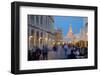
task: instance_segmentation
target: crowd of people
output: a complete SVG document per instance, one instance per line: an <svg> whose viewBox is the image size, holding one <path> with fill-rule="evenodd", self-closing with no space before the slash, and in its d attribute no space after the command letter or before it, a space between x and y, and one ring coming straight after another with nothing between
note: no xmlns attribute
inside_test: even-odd
<svg viewBox="0 0 100 76"><path fill-rule="evenodd" d="M82 47L68 44L65 44L61 45L63 44L56 45L56 44L52 46L44 45L41 47L33 46L31 50L28 50L28 58L29 62L31 60L49 60L48 55L50 51L52 51L56 53L59 51L64 52L63 57L65 59L78 59L87 58L88 56L88 48L86 47ZM59 57L58 59L60 59Z"/></svg>

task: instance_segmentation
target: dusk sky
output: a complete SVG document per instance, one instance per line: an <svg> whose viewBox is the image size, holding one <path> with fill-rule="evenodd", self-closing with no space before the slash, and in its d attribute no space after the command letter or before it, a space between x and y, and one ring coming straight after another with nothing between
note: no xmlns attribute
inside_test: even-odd
<svg viewBox="0 0 100 76"><path fill-rule="evenodd" d="M80 27L81 29L84 23L84 17L70 16L54 16L54 28L61 28L62 30L63 35L64 37L67 33L69 29L69 25L71 24L72 26L72 30L74 34L75 34L80 32Z"/></svg>

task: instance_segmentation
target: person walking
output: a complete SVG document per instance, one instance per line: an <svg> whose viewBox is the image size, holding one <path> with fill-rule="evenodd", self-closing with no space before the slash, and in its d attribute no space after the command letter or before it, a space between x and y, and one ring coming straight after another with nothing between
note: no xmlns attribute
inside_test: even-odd
<svg viewBox="0 0 100 76"><path fill-rule="evenodd" d="M67 57L67 52L68 48L67 44L64 44L64 45L63 49L64 47L65 57Z"/></svg>
<svg viewBox="0 0 100 76"><path fill-rule="evenodd" d="M48 47L49 46L45 45L43 47L43 60L47 60L48 58Z"/></svg>
<svg viewBox="0 0 100 76"><path fill-rule="evenodd" d="M35 51L36 56L36 60L39 60L40 58L41 53L41 49L38 47L36 47L36 53Z"/></svg>
<svg viewBox="0 0 100 76"><path fill-rule="evenodd" d="M76 59L76 57L74 53L74 50L71 50L71 54L69 54L67 58L70 59Z"/></svg>
<svg viewBox="0 0 100 76"><path fill-rule="evenodd" d="M32 60L36 60L36 48L37 47L33 46L32 51Z"/></svg>
<svg viewBox="0 0 100 76"><path fill-rule="evenodd" d="M53 51L56 52L57 52L58 48L57 50L57 46L56 43L53 47Z"/></svg>
<svg viewBox="0 0 100 76"><path fill-rule="evenodd" d="M74 48L70 45L68 45L67 55L67 59L68 57L72 52L71 52L73 49Z"/></svg>

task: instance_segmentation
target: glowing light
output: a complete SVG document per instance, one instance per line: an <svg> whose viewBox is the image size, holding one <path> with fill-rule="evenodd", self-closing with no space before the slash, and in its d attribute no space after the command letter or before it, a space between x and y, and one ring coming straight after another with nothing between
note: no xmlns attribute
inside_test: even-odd
<svg viewBox="0 0 100 76"><path fill-rule="evenodd" d="M40 36L39 40L42 39Z"/></svg>
<svg viewBox="0 0 100 76"><path fill-rule="evenodd" d="M46 42L48 39L49 38L45 38Z"/></svg>
<svg viewBox="0 0 100 76"><path fill-rule="evenodd" d="M65 43L64 41L63 44Z"/></svg>
<svg viewBox="0 0 100 76"><path fill-rule="evenodd" d="M32 37L34 36L29 36L29 41Z"/></svg>
<svg viewBox="0 0 100 76"><path fill-rule="evenodd" d="M61 42L58 42L58 46L60 43Z"/></svg>
<svg viewBox="0 0 100 76"><path fill-rule="evenodd" d="M53 41L53 46L55 44Z"/></svg>

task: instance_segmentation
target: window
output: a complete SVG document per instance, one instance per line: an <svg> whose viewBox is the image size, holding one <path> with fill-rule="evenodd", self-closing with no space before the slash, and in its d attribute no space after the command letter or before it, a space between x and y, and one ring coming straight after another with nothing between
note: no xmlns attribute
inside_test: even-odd
<svg viewBox="0 0 100 76"><path fill-rule="evenodd" d="M39 42L39 31L37 31L36 34L36 46L38 46Z"/></svg>
<svg viewBox="0 0 100 76"><path fill-rule="evenodd" d="M36 24L39 24L39 16L36 16Z"/></svg>
<svg viewBox="0 0 100 76"><path fill-rule="evenodd" d="M43 42L43 32L41 32L41 35L40 44L44 43Z"/></svg>
<svg viewBox="0 0 100 76"><path fill-rule="evenodd" d="M43 18L44 17L40 16L40 23L42 26L43 22Z"/></svg>
<svg viewBox="0 0 100 76"><path fill-rule="evenodd" d="M32 15L30 16L32 24L34 24L35 20L34 22L35 18L34 20L34 15Z"/></svg>
<svg viewBox="0 0 100 76"><path fill-rule="evenodd" d="M31 30L31 35L34 35L34 30Z"/></svg>

